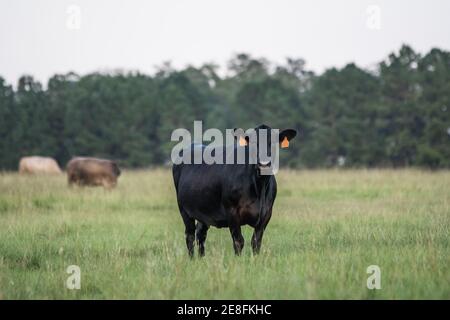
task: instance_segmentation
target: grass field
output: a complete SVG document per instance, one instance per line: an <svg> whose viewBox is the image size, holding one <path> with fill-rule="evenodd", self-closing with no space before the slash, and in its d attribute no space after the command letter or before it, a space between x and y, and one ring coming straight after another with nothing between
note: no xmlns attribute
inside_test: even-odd
<svg viewBox="0 0 450 320"><path fill-rule="evenodd" d="M149 171L125 171L116 190L106 191L100 188L68 189L64 176L56 177L35 176L24 177L14 173L0 174L0 299L121 299L319 299L450 299L450 171L427 172L415 170L283 171L277 175L279 190L271 221L264 236L261 254L253 257L250 246L251 227L244 227L246 243L242 256L234 257L231 239L227 229L210 229L206 245L206 258L189 260L184 241L184 227L177 209L170 171L161 169ZM78 265L81 269L81 290L68 290L65 285L68 265ZM378 265L381 270L381 290L367 290L368 265Z"/></svg>

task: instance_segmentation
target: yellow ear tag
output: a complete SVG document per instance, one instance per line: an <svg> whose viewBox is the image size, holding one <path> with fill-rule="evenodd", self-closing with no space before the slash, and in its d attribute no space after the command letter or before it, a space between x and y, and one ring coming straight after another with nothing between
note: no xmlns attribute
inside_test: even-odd
<svg viewBox="0 0 450 320"><path fill-rule="evenodd" d="M287 138L288 137L284 137L283 142L282 140L281 147L284 148L288 148L289 146L289 142Z"/></svg>
<svg viewBox="0 0 450 320"><path fill-rule="evenodd" d="M247 145L247 141L241 136L240 135L239 144L241 146L245 146Z"/></svg>

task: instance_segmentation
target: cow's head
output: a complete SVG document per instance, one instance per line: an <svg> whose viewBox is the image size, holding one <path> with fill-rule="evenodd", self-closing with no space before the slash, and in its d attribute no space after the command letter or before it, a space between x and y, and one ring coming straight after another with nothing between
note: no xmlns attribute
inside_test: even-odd
<svg viewBox="0 0 450 320"><path fill-rule="evenodd" d="M275 136L276 138L276 132L270 127L266 125L262 125L244 132L242 129L234 129L236 139L239 146L249 148L249 150L253 149L253 158L260 170L271 166L273 150L273 147L285 148L289 148L289 142L296 136L297 132L296 130L292 129L279 130L278 141L272 141Z"/></svg>
<svg viewBox="0 0 450 320"><path fill-rule="evenodd" d="M119 177L121 175L121 171L119 167L116 162L112 161L111 160L111 165L113 174L117 177Z"/></svg>

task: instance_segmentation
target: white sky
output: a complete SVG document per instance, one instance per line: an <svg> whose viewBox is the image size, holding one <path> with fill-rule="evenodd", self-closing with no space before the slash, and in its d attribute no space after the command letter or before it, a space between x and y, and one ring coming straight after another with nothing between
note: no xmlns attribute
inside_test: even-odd
<svg viewBox="0 0 450 320"><path fill-rule="evenodd" d="M52 74L73 71L81 74L101 70L124 69L151 73L155 71L154 66L170 59L176 68L214 61L224 66L233 53L244 52L281 63L287 56L305 58L308 68L320 73L325 69L332 66L341 67L352 60L360 66L369 68L406 42L422 54L436 46L446 50L450 50L450 1L446 0L311 0L307 1L293 0L160 0L85 0L0 0L0 75L13 85L22 74L30 74L45 83ZM381 30L367 28L369 16L367 9L370 5L378 5L381 11ZM71 5L77 5L81 10L80 29L71 29L66 25L73 15L67 10Z"/></svg>

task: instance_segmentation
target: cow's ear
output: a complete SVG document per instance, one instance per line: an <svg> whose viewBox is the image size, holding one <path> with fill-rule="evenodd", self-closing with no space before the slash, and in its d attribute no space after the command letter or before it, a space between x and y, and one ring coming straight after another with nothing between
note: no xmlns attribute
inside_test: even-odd
<svg viewBox="0 0 450 320"><path fill-rule="evenodd" d="M239 128L234 128L233 132L236 139L240 146L247 146L249 142L249 138L245 135L244 130L243 130Z"/></svg>
<svg viewBox="0 0 450 320"><path fill-rule="evenodd" d="M297 131L293 129L286 129L279 133L279 141L281 145L281 148L288 148L289 146L289 142L297 135Z"/></svg>

